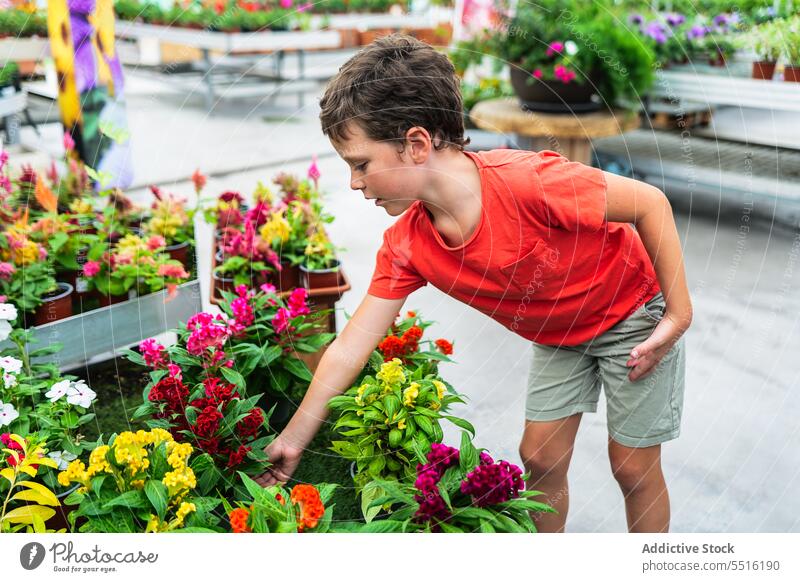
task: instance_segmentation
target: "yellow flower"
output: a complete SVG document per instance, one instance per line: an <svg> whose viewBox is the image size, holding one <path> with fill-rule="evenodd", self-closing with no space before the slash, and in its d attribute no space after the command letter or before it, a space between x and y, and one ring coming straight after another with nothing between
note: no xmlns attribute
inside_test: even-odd
<svg viewBox="0 0 800 582"><path fill-rule="evenodd" d="M174 442L174 438L170 432L164 429L159 428L155 428L151 430L152 443L154 447L158 446L163 442L169 443Z"/></svg>
<svg viewBox="0 0 800 582"><path fill-rule="evenodd" d="M113 469L107 460L107 454L110 449L108 445L101 445L94 449L90 455L89 460L90 465L87 471L88 475L91 477L103 472L112 473Z"/></svg>
<svg viewBox="0 0 800 582"><path fill-rule="evenodd" d="M145 486L145 481L141 479L131 481L130 485L136 489L141 489Z"/></svg>
<svg viewBox="0 0 800 582"><path fill-rule="evenodd" d="M398 422L397 427L398 429L403 430L406 428L406 423L405 419L402 419Z"/></svg>
<svg viewBox="0 0 800 582"><path fill-rule="evenodd" d="M419 384L413 381L410 386L403 391L403 404L407 407L414 407L415 401L419 394Z"/></svg>
<svg viewBox="0 0 800 582"><path fill-rule="evenodd" d="M329 240L324 230L319 227L308 239L308 243L304 251L305 255L325 254L328 250Z"/></svg>
<svg viewBox="0 0 800 582"><path fill-rule="evenodd" d="M195 475L192 469L185 467L166 473L162 481L167 487L170 498L183 493L185 490L192 489L196 486L196 480Z"/></svg>
<svg viewBox="0 0 800 582"><path fill-rule="evenodd" d="M253 193L254 201L263 201L271 205L273 201L273 195L270 189L266 186L260 181L259 181Z"/></svg>
<svg viewBox="0 0 800 582"><path fill-rule="evenodd" d="M191 444L187 443L178 444L173 441L168 444L169 455L167 460L171 467L175 469L180 469L185 467L187 458L190 456L193 450Z"/></svg>
<svg viewBox="0 0 800 582"><path fill-rule="evenodd" d="M117 249L119 253L134 256L136 256L139 252L148 250L147 246L144 240L138 236L133 234L127 234L117 242Z"/></svg>
<svg viewBox="0 0 800 582"><path fill-rule="evenodd" d="M145 533L156 533L160 531L161 523L157 515L151 514L150 518L148 521L146 528Z"/></svg>
<svg viewBox="0 0 800 582"><path fill-rule="evenodd" d="M81 461L76 459L69 464L66 470L59 473L58 478L58 483L67 488L72 482L80 483L85 486L88 486L90 476L87 474L85 464Z"/></svg>
<svg viewBox="0 0 800 582"><path fill-rule="evenodd" d="M402 363L400 359L395 358L388 362L383 363L380 370L376 375L378 379L388 384L400 384L406 381L405 375L402 368Z"/></svg>
<svg viewBox="0 0 800 582"><path fill-rule="evenodd" d="M363 395L365 391L369 386L368 384L362 384L359 388L357 392L357 396L355 398L355 403L360 406L364 405L363 399Z"/></svg>
<svg viewBox="0 0 800 582"><path fill-rule="evenodd" d="M93 210L92 206L86 201L82 199L76 199L71 203L69 207L71 212L77 214L91 214Z"/></svg>
<svg viewBox="0 0 800 582"><path fill-rule="evenodd" d="M149 461L144 445L148 444L147 441L152 439L147 432L141 430L138 433L126 432L119 434L114 442L114 456L117 463L122 465L126 465L130 475L133 476L149 467Z"/></svg>
<svg viewBox="0 0 800 582"><path fill-rule="evenodd" d="M194 503L182 502L176 513L176 518L170 522L169 529L171 529L182 526L187 515L192 512L196 511L196 507Z"/></svg>
<svg viewBox="0 0 800 582"><path fill-rule="evenodd" d="M431 381L436 388L437 390L438 397L440 400L445 396L446 392L446 387L444 383L440 381L436 380Z"/></svg>
<svg viewBox="0 0 800 582"><path fill-rule="evenodd" d="M275 239L279 239L283 243L289 240L291 233L291 227L287 220L283 217L283 211L271 213L272 218L263 225L260 230L260 234L262 238L272 244Z"/></svg>

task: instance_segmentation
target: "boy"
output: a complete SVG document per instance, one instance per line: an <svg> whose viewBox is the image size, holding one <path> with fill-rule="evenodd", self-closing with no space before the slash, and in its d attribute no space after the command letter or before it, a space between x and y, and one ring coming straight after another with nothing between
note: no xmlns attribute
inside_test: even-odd
<svg viewBox="0 0 800 582"><path fill-rule="evenodd" d="M608 447L612 470L624 494L629 531L669 531L669 501L660 463L660 443L678 437L683 395L684 346L681 337L693 319L678 236L667 198L654 187L570 161L555 153L508 150L466 153L459 82L448 59L427 45L407 36L393 35L375 41L347 62L328 86L321 102L321 126L338 153L351 166L351 186L392 216L403 216L386 231L368 293L338 338L329 347L294 418L266 450L273 465L258 480L263 486L290 479L304 450L327 415L326 402L349 387L402 308L408 294L428 283L471 305L534 343L520 455L530 476L529 487L543 492L558 514L533 515L540 532L563 531L568 509L567 471L582 413L595 411L602 384L608 401Z"/></svg>

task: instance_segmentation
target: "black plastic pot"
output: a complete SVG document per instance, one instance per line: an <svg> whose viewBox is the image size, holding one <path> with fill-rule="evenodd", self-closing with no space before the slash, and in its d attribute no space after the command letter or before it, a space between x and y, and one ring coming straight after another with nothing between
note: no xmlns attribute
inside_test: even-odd
<svg viewBox="0 0 800 582"><path fill-rule="evenodd" d="M511 66L511 84L524 110L554 113L584 113L598 110L601 106L599 98L595 96L595 89L596 83L586 80L581 84L576 82L564 83L560 81L541 80L534 78L531 74L517 66Z"/></svg>

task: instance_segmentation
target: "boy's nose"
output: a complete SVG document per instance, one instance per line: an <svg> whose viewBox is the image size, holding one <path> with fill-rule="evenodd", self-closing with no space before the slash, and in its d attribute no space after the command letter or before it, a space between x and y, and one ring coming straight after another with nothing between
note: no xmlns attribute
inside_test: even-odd
<svg viewBox="0 0 800 582"><path fill-rule="evenodd" d="M351 176L351 189L356 190L363 190L365 186L362 179L358 178L358 179L353 176L352 178Z"/></svg>

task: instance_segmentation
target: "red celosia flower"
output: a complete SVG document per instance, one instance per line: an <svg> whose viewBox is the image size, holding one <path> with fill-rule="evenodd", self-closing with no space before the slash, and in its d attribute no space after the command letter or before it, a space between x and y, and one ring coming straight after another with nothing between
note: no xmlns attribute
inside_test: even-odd
<svg viewBox="0 0 800 582"><path fill-rule="evenodd" d="M444 339L436 339L435 344L440 351L445 355L452 355L453 351L453 345L448 340Z"/></svg>
<svg viewBox="0 0 800 582"><path fill-rule="evenodd" d="M239 394L235 391L236 387L217 378L208 378L203 381L205 389L205 394L210 404L215 406L222 403L226 403L233 398L238 398Z"/></svg>
<svg viewBox="0 0 800 582"><path fill-rule="evenodd" d="M253 408L248 415L237 424L237 429L240 437L245 438L256 436L264 422L263 411L259 408Z"/></svg>
<svg viewBox="0 0 800 582"><path fill-rule="evenodd" d="M325 510L320 497L319 492L313 485L307 484L298 484L291 490L291 499L292 503L298 506L299 512L297 517L298 527L298 531L302 532L306 529L311 529L317 526L319 520L323 517Z"/></svg>
<svg viewBox="0 0 800 582"><path fill-rule="evenodd" d="M390 334L378 345L378 349L384 356L384 360L388 362L395 358L401 358L407 354L405 350L406 346L402 339Z"/></svg>
<svg viewBox="0 0 800 582"><path fill-rule="evenodd" d="M193 431L200 437L211 437L216 433L223 417L223 415L216 407L209 405L204 408L200 414L198 414Z"/></svg>
<svg viewBox="0 0 800 582"><path fill-rule="evenodd" d="M240 445L236 451L232 451L229 455L229 458L227 463L227 467L235 467L242 463L245 459L248 451L253 450L249 447L244 445Z"/></svg>
<svg viewBox="0 0 800 582"><path fill-rule="evenodd" d="M249 533L253 530L247 524L250 513L246 508L236 508L229 513L229 518L231 526L231 531L234 533Z"/></svg>
<svg viewBox="0 0 800 582"><path fill-rule="evenodd" d="M152 387L148 397L151 402L162 402L166 403L166 413L171 414L183 412L189 391L179 378L173 377L165 377Z"/></svg>

